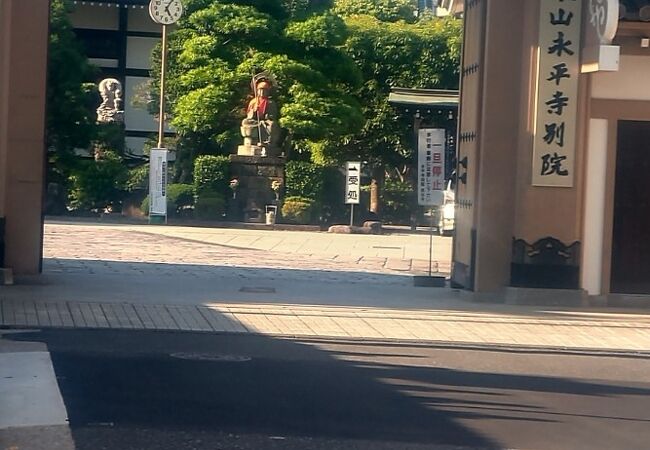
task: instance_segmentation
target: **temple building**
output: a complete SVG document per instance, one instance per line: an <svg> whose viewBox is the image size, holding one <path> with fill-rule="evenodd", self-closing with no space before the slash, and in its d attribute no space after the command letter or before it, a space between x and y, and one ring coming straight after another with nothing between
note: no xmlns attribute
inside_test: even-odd
<svg viewBox="0 0 650 450"><path fill-rule="evenodd" d="M456 235L453 250L452 283L471 292L477 299L504 298L517 303L550 299L559 303L641 303L650 292L650 161L650 90L646 81L650 70L650 0L465 0L464 9L465 24L458 148L459 175L463 177L457 188Z"/></svg>
<svg viewBox="0 0 650 450"><path fill-rule="evenodd" d="M99 68L97 81L109 77L121 81L124 91L125 150L127 155L142 156L145 142L149 137L157 136L158 122L147 110L145 105L141 100L137 106L133 100L137 97L146 101L147 84L150 79L151 53L162 37L161 26L153 22L149 15L148 8L149 0L99 0L89 1L75 0L70 18L75 32L90 63Z"/></svg>

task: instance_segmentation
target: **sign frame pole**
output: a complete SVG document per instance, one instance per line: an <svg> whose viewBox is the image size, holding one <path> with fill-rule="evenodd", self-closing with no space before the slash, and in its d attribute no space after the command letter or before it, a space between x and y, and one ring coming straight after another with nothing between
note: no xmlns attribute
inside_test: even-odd
<svg viewBox="0 0 650 450"><path fill-rule="evenodd" d="M424 287L444 287L446 282L444 276L433 276L433 239L434 217L434 206L443 207L445 200L444 194L445 184L445 154L447 142L446 137L446 130L442 128L419 128L417 132L417 187L418 206L428 207L430 217L429 230L429 259L428 276L413 276L414 285Z"/></svg>
<svg viewBox="0 0 650 450"><path fill-rule="evenodd" d="M432 249L433 245L433 229L434 225L433 208L429 208L430 218L430 227L429 252L429 267L428 276L431 277L432 275L432 257L433 253Z"/></svg>

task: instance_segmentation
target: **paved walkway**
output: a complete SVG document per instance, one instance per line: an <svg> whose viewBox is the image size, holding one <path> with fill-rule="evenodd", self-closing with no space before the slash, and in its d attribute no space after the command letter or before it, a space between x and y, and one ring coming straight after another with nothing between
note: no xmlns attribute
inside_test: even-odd
<svg viewBox="0 0 650 450"><path fill-rule="evenodd" d="M371 272L396 272L415 274L427 274L429 267L429 236L422 233L395 232L385 235L346 235L321 232L256 230L245 229L142 225L113 225L61 222L54 221L46 225L45 257L138 262L136 261L234 265L240 266L310 268L315 266L309 262L317 259L317 268ZM433 271L449 275L451 256L451 237L433 236ZM109 248L104 244L121 240L128 242L140 242L155 253L140 250L139 246L121 245ZM78 238L70 240L71 232ZM175 242L172 246L163 243Z"/></svg>
<svg viewBox="0 0 650 450"><path fill-rule="evenodd" d="M45 228L45 275L15 286L0 287L0 324L13 327L49 327L178 330L235 333L259 333L277 336L326 337L488 345L492 344L566 349L650 352L650 312L583 309L573 310L469 303L462 300L459 293L449 289L414 288L411 277L412 270L398 270L388 266L389 258L363 264L364 255L346 260L337 260L324 255L301 253L278 246L271 250L236 248L217 244L209 229L200 229L201 237L186 238L186 230L166 227L138 228L119 226L90 226L86 224L47 224ZM361 243L351 248L364 248ZM216 237L223 230L214 230Z"/></svg>
<svg viewBox="0 0 650 450"><path fill-rule="evenodd" d="M0 324L23 327L106 328L121 329L174 330L231 333L257 333L274 336L351 338L355 339L417 341L459 344L488 344L552 348L650 352L650 316L641 314L555 311L537 312L520 308L508 311L416 310L403 310L360 307L336 307L300 305L256 304L162 305L152 304L65 302L39 302L27 301L1 301L0 306Z"/></svg>

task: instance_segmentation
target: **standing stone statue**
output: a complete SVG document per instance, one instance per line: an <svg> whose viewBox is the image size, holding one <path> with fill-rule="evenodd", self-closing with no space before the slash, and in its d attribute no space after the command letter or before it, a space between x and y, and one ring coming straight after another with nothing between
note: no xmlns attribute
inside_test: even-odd
<svg viewBox="0 0 650 450"><path fill-rule="evenodd" d="M123 101L122 100L122 84L116 79L112 78L108 78L100 81L98 88L103 101L96 111L97 113L97 121L101 123L106 123L123 122L124 111L121 109Z"/></svg>
<svg viewBox="0 0 650 450"><path fill-rule="evenodd" d="M246 116L241 125L241 134L244 138L244 144L238 147L238 155L253 156L279 156L279 146L280 134L281 130L278 124L279 115L278 108L272 97L274 88L272 77L265 74L258 74L253 78L254 98L249 102Z"/></svg>

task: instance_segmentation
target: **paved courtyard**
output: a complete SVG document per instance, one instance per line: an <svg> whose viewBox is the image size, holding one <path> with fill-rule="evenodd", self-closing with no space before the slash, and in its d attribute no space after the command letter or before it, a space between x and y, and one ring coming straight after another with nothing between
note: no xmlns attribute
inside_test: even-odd
<svg viewBox="0 0 650 450"><path fill-rule="evenodd" d="M0 287L0 324L15 327L62 327L169 330L229 333L254 333L281 336L405 341L471 345L500 345L579 350L650 352L650 315L647 311L545 308L494 304L478 304L464 301L461 293L451 289L414 288L411 276L428 270L428 235L402 233L383 236L355 236L318 233L122 225L102 225L52 222L45 225L44 272L40 277L19 280L18 285ZM440 255L433 267L444 275L449 269L450 238L434 239L434 253ZM392 254L398 246L402 255Z"/></svg>

